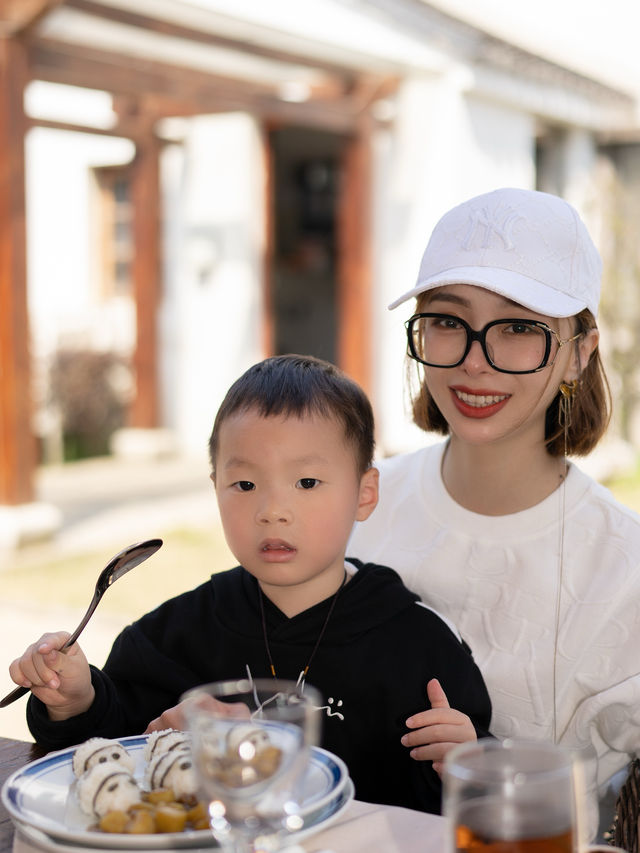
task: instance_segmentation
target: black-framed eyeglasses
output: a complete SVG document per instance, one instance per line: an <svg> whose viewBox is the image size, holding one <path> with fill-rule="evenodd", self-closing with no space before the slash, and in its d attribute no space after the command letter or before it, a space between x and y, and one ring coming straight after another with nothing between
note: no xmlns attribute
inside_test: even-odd
<svg viewBox="0 0 640 853"><path fill-rule="evenodd" d="M408 341L408 355L424 365L443 368L452 368L461 364L466 358L474 341L478 341L489 365L499 372L515 374L535 373L554 363L557 353L562 346L581 337L581 333L563 341L557 332L542 321L506 318L492 321L479 330L475 330L465 321L453 315L427 312L415 314L405 323Z"/></svg>

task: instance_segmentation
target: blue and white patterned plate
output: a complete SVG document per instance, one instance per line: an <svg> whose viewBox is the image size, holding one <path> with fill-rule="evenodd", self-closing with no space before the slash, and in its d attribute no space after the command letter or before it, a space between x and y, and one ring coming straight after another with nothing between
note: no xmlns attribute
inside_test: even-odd
<svg viewBox="0 0 640 853"><path fill-rule="evenodd" d="M50 754L29 764L15 772L7 779L2 789L2 801L15 824L28 834L31 827L37 835L50 839L58 850L62 841L77 846L118 849L158 849L213 846L214 842L208 830L149 835L109 834L88 829L95 821L80 810L73 789L74 777L72 766L74 747ZM305 835L318 830L346 806L353 796L353 787L345 764L338 757L323 749L312 747L310 764L303 787L303 812L304 824L300 833ZM142 781L144 770L143 750L147 739L145 735L119 739L136 761L135 777Z"/></svg>
<svg viewBox="0 0 640 853"><path fill-rule="evenodd" d="M354 797L354 787L352 782L349 778L341 791L334 799L319 810L305 816L304 824L301 830L288 836L286 840L287 846L298 843L302 840L323 830L339 818ZM59 841L36 828L16 821L17 829L31 845L49 853L79 853L86 848L81 845ZM118 840L111 849L117 849L119 853L134 853L138 850L134 836L113 836ZM198 842L199 847L183 848L186 853L205 853L218 846L208 833L203 842ZM152 836L155 841L154 848L159 850L164 841L160 836ZM128 839L134 839L129 843Z"/></svg>

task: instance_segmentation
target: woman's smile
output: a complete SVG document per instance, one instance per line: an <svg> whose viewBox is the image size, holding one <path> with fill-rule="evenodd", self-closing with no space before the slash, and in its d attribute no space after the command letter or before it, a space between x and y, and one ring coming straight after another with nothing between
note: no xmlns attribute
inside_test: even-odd
<svg viewBox="0 0 640 853"><path fill-rule="evenodd" d="M511 394L503 394L492 390L484 389L473 390L462 386L449 386L454 404L460 413L468 417L477 418L484 418L489 417L502 409L510 398Z"/></svg>

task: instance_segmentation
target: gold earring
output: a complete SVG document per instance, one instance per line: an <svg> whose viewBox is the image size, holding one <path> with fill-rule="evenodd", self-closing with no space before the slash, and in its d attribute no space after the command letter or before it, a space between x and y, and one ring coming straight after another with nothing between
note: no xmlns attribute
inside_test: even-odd
<svg viewBox="0 0 640 853"><path fill-rule="evenodd" d="M566 460L568 449L568 431L571 424L571 419L573 403L577 393L579 383L578 379L574 379L567 382L562 382L559 387L560 396L558 414L559 424L563 432L564 444L564 456Z"/></svg>
<svg viewBox="0 0 640 853"><path fill-rule="evenodd" d="M562 382L559 387L559 391L563 398L568 401L573 399L572 398L576 395L578 387L578 379L574 379L568 382Z"/></svg>

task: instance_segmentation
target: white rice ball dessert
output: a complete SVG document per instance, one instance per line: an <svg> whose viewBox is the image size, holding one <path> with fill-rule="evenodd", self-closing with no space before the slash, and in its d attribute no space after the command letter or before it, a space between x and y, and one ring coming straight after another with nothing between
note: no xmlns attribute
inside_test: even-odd
<svg viewBox="0 0 640 853"><path fill-rule="evenodd" d="M141 801L141 790L133 775L119 762L106 762L96 764L79 777L76 784L76 794L81 808L86 814L100 818L110 811L115 810L125 811L131 806Z"/></svg>
<svg viewBox="0 0 640 853"><path fill-rule="evenodd" d="M119 763L123 769L133 773L135 768L135 760L118 740L95 737L88 740L78 746L73 755L72 762L72 768L76 777L80 777L85 772L97 764L109 762Z"/></svg>
<svg viewBox="0 0 640 853"><path fill-rule="evenodd" d="M149 734L143 753L144 762L149 762L157 755L177 749L189 749L190 745L189 734L175 729L170 728L159 731L155 731Z"/></svg>
<svg viewBox="0 0 640 853"><path fill-rule="evenodd" d="M167 751L153 757L147 766L145 780L146 785L150 791L159 788L171 788L177 800L188 800L196 795L198 786L194 770L190 749L186 747Z"/></svg>
<svg viewBox="0 0 640 853"><path fill-rule="evenodd" d="M245 760L249 760L271 745L271 741L268 732L261 728L250 723L244 723L232 727L227 736L227 750L232 753L237 753Z"/></svg>

